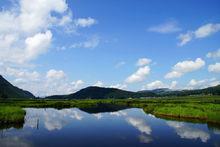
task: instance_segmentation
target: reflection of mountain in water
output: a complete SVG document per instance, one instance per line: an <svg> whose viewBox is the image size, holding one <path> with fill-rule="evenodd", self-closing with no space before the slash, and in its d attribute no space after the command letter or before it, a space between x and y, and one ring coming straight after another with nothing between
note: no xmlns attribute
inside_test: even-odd
<svg viewBox="0 0 220 147"><path fill-rule="evenodd" d="M118 105L110 104L99 103L96 105L92 105L94 106L83 108L81 108L79 109L88 113L93 113L108 112L112 112L122 110L128 108L127 106Z"/></svg>

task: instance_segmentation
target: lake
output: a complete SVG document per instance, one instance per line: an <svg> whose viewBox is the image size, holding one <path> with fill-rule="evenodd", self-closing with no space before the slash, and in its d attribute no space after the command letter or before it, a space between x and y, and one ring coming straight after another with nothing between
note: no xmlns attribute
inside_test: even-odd
<svg viewBox="0 0 220 147"><path fill-rule="evenodd" d="M1 126L0 137L0 147L62 147L66 146L83 147L147 147L145 146L158 147L164 146L171 147L188 147L192 146L205 147L220 147L220 131L219 127L204 123L190 123L190 122L167 120L154 117L153 115L147 114L141 109L135 108L126 109L113 112L90 113L84 109L84 111L77 108L61 109L60 110L51 108L40 109L34 108L26 108L25 122L19 126L13 127L8 127Z"/></svg>

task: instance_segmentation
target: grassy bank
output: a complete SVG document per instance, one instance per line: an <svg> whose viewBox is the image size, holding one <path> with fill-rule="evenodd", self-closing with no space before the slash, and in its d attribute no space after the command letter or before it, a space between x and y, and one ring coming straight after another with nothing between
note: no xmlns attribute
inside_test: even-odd
<svg viewBox="0 0 220 147"><path fill-rule="evenodd" d="M186 97L182 97L162 98L140 99L109 99L99 100L101 99L95 100L43 100L11 99L6 101L4 100L0 100L0 120L7 122L15 122L20 121L24 118L25 112L21 109L26 107L43 108L48 108L48 107L61 109L66 108L76 107L81 109L96 113L98 112L116 110L122 108L130 108L134 107L141 108L147 113L150 113L158 117L163 118L184 119L206 122L216 123L220 124L220 96L195 96L191 97L190 96Z"/></svg>
<svg viewBox="0 0 220 147"><path fill-rule="evenodd" d="M7 124L14 123L20 123L24 122L25 110L24 110L20 107L5 106L1 106L0 109L0 124L2 123L3 125L3 123Z"/></svg>

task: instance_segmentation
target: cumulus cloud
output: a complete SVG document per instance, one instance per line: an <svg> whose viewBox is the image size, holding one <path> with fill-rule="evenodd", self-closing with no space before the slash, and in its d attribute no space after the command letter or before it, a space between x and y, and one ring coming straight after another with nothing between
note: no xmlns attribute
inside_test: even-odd
<svg viewBox="0 0 220 147"><path fill-rule="evenodd" d="M98 81L92 86L103 87L104 85L104 83L102 81Z"/></svg>
<svg viewBox="0 0 220 147"><path fill-rule="evenodd" d="M171 85L163 83L162 81L157 80L155 81L154 81L143 86L142 89L143 90L151 90L160 88L164 88L175 89L177 85L177 81L173 81L169 84Z"/></svg>
<svg viewBox="0 0 220 147"><path fill-rule="evenodd" d="M58 26L62 19L66 19L66 20L62 20L62 25L64 25L68 22L70 22L70 20L67 21L68 14L71 13L68 9L68 6L65 0L49 0L45 1L39 0L32 1L26 0L20 0L11 9L5 10L0 11L0 47L2 48L0 56L0 61L5 62L11 62L15 64L19 63L22 64L27 61L35 60L38 56L47 51L50 46L52 38L52 33L50 29L55 26ZM62 18L60 18L56 15L52 15L53 12L58 13Z"/></svg>
<svg viewBox="0 0 220 147"><path fill-rule="evenodd" d="M60 80L64 78L65 78L65 73L61 70L57 71L57 70L52 69L48 71L46 75L47 79L52 80L50 79L54 80L52 79Z"/></svg>
<svg viewBox="0 0 220 147"><path fill-rule="evenodd" d="M148 66L143 66L145 67L140 67L137 71L128 77L125 81L127 83L132 83L139 82L143 81L146 77L146 76L150 74L150 67Z"/></svg>
<svg viewBox="0 0 220 147"><path fill-rule="evenodd" d="M151 27L147 29L148 31L153 32L164 34L177 32L181 30L181 28L179 27L177 22L175 21L168 21L170 22L165 22L165 23L154 26Z"/></svg>
<svg viewBox="0 0 220 147"><path fill-rule="evenodd" d="M30 71L18 68L14 68L6 66L0 66L0 73L1 75L5 75L14 77L16 82L34 81L38 81L40 78L40 73L39 73L36 71Z"/></svg>
<svg viewBox="0 0 220 147"><path fill-rule="evenodd" d="M204 62L201 58L197 58L195 61L189 60L184 61L180 62L179 62L172 67L172 71L166 74L165 77L167 79L174 78L178 78L184 75L184 74L198 70L204 66L205 64L205 60Z"/></svg>
<svg viewBox="0 0 220 147"><path fill-rule="evenodd" d="M207 79L199 80L193 79L188 82L190 83L188 83L186 88L184 89L199 89L206 88L211 86L215 86L220 84L220 81L215 78L210 78L212 79Z"/></svg>
<svg viewBox="0 0 220 147"><path fill-rule="evenodd" d="M77 90L78 89L85 83L83 80L76 80L78 81L74 81L70 84L74 86L72 87Z"/></svg>
<svg viewBox="0 0 220 147"><path fill-rule="evenodd" d="M220 73L220 63L214 63L216 64L212 64L208 66L208 70L209 72Z"/></svg>
<svg viewBox="0 0 220 147"><path fill-rule="evenodd" d="M125 84L114 84L116 85L111 85L110 88L124 89L128 88L127 87L127 85Z"/></svg>
<svg viewBox="0 0 220 147"><path fill-rule="evenodd" d="M89 27L97 23L97 22L98 21L93 18L90 17L86 18L79 18L75 20L74 19L76 26L83 27Z"/></svg>
<svg viewBox="0 0 220 147"><path fill-rule="evenodd" d="M0 65L0 74L6 77L9 77L14 80L10 80L14 85L31 92L35 95L38 96L44 96L65 94L69 94L74 92L82 88L85 82L81 80L77 80L72 82L70 81L64 71L60 70L51 69L49 70L45 73L40 73L36 71L26 70L18 68L14 68Z"/></svg>
<svg viewBox="0 0 220 147"><path fill-rule="evenodd" d="M29 60L34 59L41 54L47 51L48 48L51 42L52 36L52 35L51 31L47 31L44 33L38 33L31 37L26 38L25 43L26 46L25 51L25 56L23 60Z"/></svg>
<svg viewBox="0 0 220 147"><path fill-rule="evenodd" d="M178 37L178 38L180 41L179 45L182 46L189 42L193 39L204 38L209 36L220 31L220 23L212 24L214 23L209 23L207 24L206 24L200 27L194 31L188 31L188 32L184 34L180 34Z"/></svg>
<svg viewBox="0 0 220 147"><path fill-rule="evenodd" d="M193 36L193 32L189 31L188 32L184 34L180 34L178 37L178 38L180 41L181 42L177 45L181 46L185 45L187 43L192 40Z"/></svg>
<svg viewBox="0 0 220 147"><path fill-rule="evenodd" d="M214 24L211 23L204 25L198 28L195 32L195 37L198 38L203 38L211 35L215 33L220 31L220 23Z"/></svg>
<svg viewBox="0 0 220 147"><path fill-rule="evenodd" d="M144 89L149 89L150 90L160 88L165 88L166 86L164 83L158 80L157 80L155 81L154 81L144 86Z"/></svg>
<svg viewBox="0 0 220 147"><path fill-rule="evenodd" d="M142 58L138 59L138 60L136 64L138 66L143 66L147 65L151 63L151 59L145 58Z"/></svg>
<svg viewBox="0 0 220 147"><path fill-rule="evenodd" d="M206 56L209 58L220 58L220 49L216 50L218 51L209 52Z"/></svg>

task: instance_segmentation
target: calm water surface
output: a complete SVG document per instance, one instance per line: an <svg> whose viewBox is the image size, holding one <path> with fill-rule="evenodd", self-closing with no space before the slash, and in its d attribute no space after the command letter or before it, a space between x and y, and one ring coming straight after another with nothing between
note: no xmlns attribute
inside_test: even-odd
<svg viewBox="0 0 220 147"><path fill-rule="evenodd" d="M88 113L76 108L58 110L50 108L44 109L27 108L26 111L25 122L21 128L9 128L1 129L0 143L0 147L61 147L69 146L74 147L144 147L148 146L157 147L165 146L170 147L188 147L192 146L205 147L220 147L220 129L216 127L212 127L205 124L172 121L156 118L154 116L146 114L142 109L135 108L122 110L115 112L111 112L91 114Z"/></svg>

